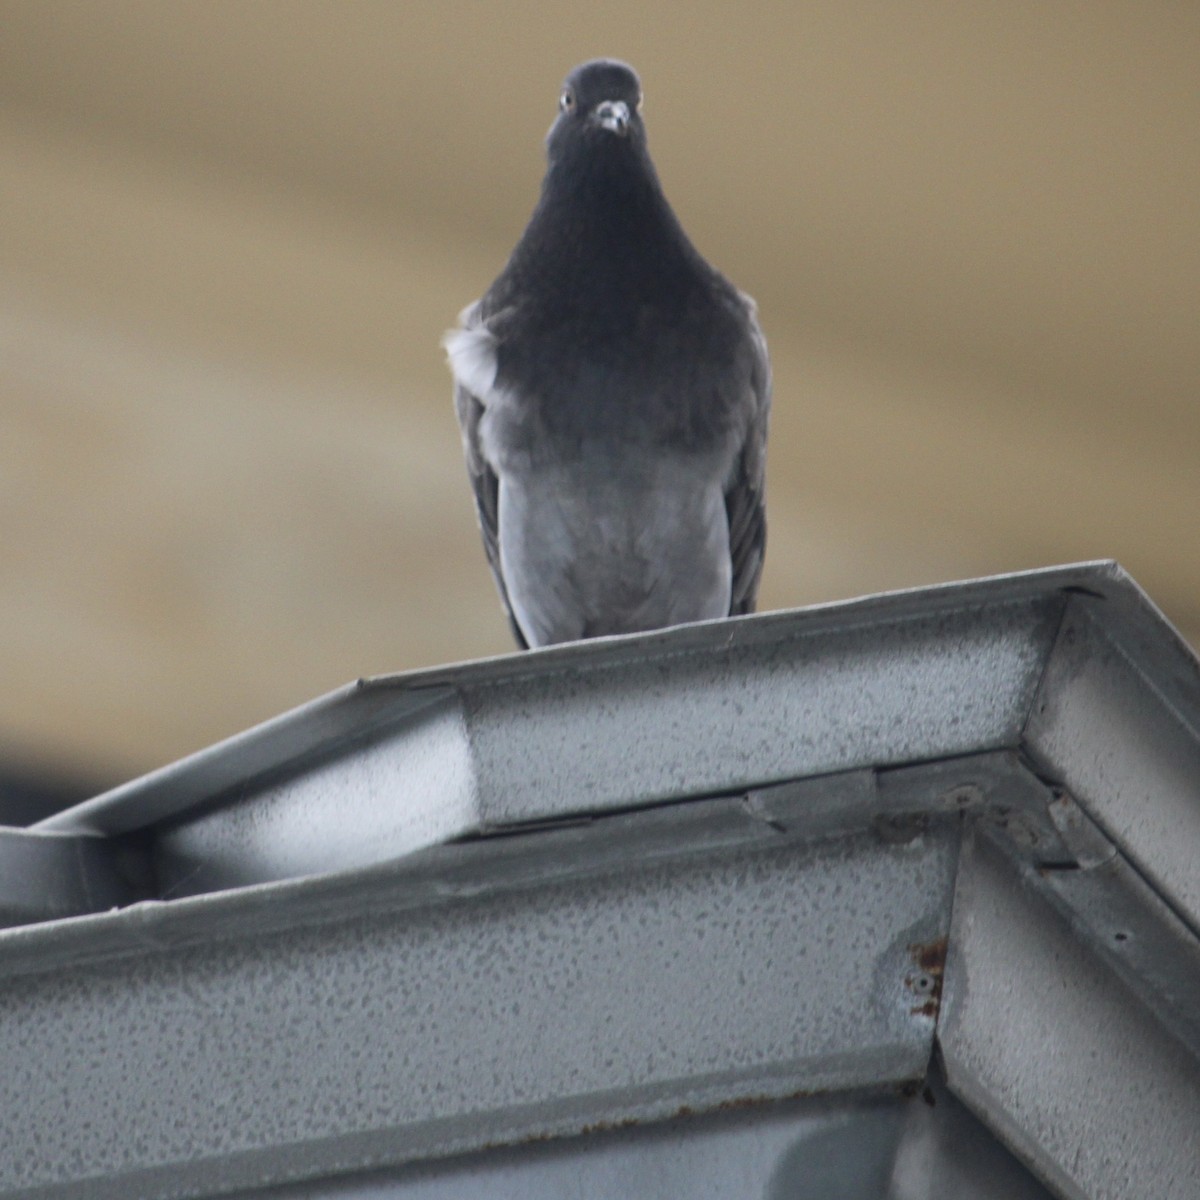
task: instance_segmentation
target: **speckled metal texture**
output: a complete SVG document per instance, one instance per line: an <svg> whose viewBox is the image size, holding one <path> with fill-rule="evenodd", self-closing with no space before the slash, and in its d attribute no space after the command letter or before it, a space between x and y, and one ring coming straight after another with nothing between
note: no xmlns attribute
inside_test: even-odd
<svg viewBox="0 0 1200 1200"><path fill-rule="evenodd" d="M365 742L381 731L403 728L427 707L453 697L454 691L432 684L423 687L379 690L365 688L360 682L335 691L223 741L39 822L35 828L48 831L84 832L113 836L168 822L205 805L245 797L278 783L281 779L306 773L315 765Z"/></svg>
<svg viewBox="0 0 1200 1200"><path fill-rule="evenodd" d="M707 646L700 652L609 660L576 670L511 674L485 682L462 681L457 708L448 701L423 711L400 731L373 737L298 777L177 824L161 834L159 872L180 894L379 861L461 833L716 793L853 766L959 753L1013 741L1032 697L1054 626L1042 606L1023 603L835 631L740 647Z"/></svg>
<svg viewBox="0 0 1200 1200"><path fill-rule="evenodd" d="M754 1197L764 1200L1052 1200L1047 1192L932 1075L924 1091L907 1095L883 1093L839 1099L824 1097L779 1103L613 1131L559 1143L527 1145L416 1167L283 1187L270 1193L271 1200L563 1200L610 1200L639 1197L727 1200ZM228 1200L250 1200L253 1194L242 1192Z"/></svg>
<svg viewBox="0 0 1200 1200"><path fill-rule="evenodd" d="M938 1040L952 1089L1061 1196L1200 1196L1193 1132L1200 1124L1200 665L1119 567L1095 564L551 650L358 684L23 832L0 835L0 917L26 926L0 930L0 1197L186 1197L432 1159L473 1149L811 1092L841 1093L922 1078ZM923 1195L914 1174L895 1200Z"/></svg>
<svg viewBox="0 0 1200 1200"><path fill-rule="evenodd" d="M1067 600L1062 588L1111 574L1111 568L1082 567L885 596L798 612L698 625L637 637L600 640L453 668L367 681L42 823L45 830L139 835L150 842L161 892L174 896L377 863L454 836L744 788L816 774L947 757L1017 744Z"/></svg>
<svg viewBox="0 0 1200 1200"><path fill-rule="evenodd" d="M1104 603L1079 599L1070 604L1026 731L1028 748L1160 891L1169 896L1193 929L1200 932L1200 871L1196 854L1200 845L1200 673L1187 649L1130 642L1129 633L1105 621Z"/></svg>
<svg viewBox="0 0 1200 1200"><path fill-rule="evenodd" d="M225 1188L413 1159L742 1100L891 1083L924 1075L935 1031L915 965L921 947L942 942L949 928L957 823L943 820L898 842L867 831L813 843L781 831L730 800L611 818L593 826L440 848L384 871L234 892L5 934L25 945L0 985L0 1109L5 1115L0 1193L98 1197L207 1195ZM103 952L105 924L124 926L124 941Z"/></svg>
<svg viewBox="0 0 1200 1200"><path fill-rule="evenodd" d="M1039 895L1033 877L1025 879L1002 854L982 840L964 848L959 874L938 1035L950 1087L1026 1160L1059 1196L1085 1200L1127 1200L1131 1197L1192 1200L1200 1194L1200 1160L1195 1133L1200 1126L1200 1075L1195 1058L1132 995L1070 922Z"/></svg>
<svg viewBox="0 0 1200 1200"><path fill-rule="evenodd" d="M479 827L478 786L459 701L451 696L405 714L401 727L377 729L281 780L264 782L244 797L237 796L161 827L154 841L153 864L160 886L175 896L198 894L265 881L307 876L388 861Z"/></svg>
<svg viewBox="0 0 1200 1200"><path fill-rule="evenodd" d="M1200 1067L1200 941L1122 855L1117 854L1093 867L1043 868L1038 875L1039 890L1071 922L1079 937L1182 1043Z"/></svg>
<svg viewBox="0 0 1200 1200"><path fill-rule="evenodd" d="M734 789L796 777L976 751L1013 742L1025 717L1058 614L1045 603L1020 602L897 621L795 633L764 646L712 647L706 653L606 664L586 672L508 679L470 689L463 696L479 774L483 819L504 825L538 816L530 797L549 796L565 811L582 811Z"/></svg>

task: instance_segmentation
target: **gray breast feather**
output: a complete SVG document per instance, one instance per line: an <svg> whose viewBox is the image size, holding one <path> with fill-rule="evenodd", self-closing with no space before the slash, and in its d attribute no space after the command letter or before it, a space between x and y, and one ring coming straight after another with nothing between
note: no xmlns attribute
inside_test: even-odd
<svg viewBox="0 0 1200 1200"><path fill-rule="evenodd" d="M648 462L637 457L614 464L574 464L569 468L501 478L499 496L500 559L512 612L531 644L544 644L590 636L627 632L725 616L730 608L731 568L726 511L716 463Z"/></svg>
<svg viewBox="0 0 1200 1200"><path fill-rule="evenodd" d="M539 645L597 635L635 631L751 611L761 568L764 536L762 478L770 388L764 347L748 301L752 353L724 378L737 395L724 394L739 420L712 424L700 444L672 445L647 434L648 423L620 423L618 438L555 428L547 414L558 404L591 411L614 404L632 413L641 405L696 404L689 388L673 399L670 394L682 381L659 377L646 391L610 377L594 390L557 395L557 380L548 377L539 392L518 392L501 383L501 338L480 317L480 304L470 306L444 341L456 383L456 400L465 453L489 564L518 639L523 645Z"/></svg>

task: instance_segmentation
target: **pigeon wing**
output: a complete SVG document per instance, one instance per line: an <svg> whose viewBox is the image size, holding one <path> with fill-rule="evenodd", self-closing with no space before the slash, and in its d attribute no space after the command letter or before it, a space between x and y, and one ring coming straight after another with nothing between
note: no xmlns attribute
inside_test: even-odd
<svg viewBox="0 0 1200 1200"><path fill-rule="evenodd" d="M444 340L455 379L455 404L469 480L474 496L479 525L488 562L507 617L520 647L528 650L528 643L514 616L501 568L498 525L499 479L484 455L481 442L480 425L485 409L484 399L494 386L496 366L494 337L480 316L480 306L477 302L460 314L460 328L450 332Z"/></svg>
<svg viewBox="0 0 1200 1200"><path fill-rule="evenodd" d="M754 612L764 561L766 537L765 501L765 469L771 390L771 373L765 340L758 322L754 302L744 294L741 298L746 307L752 354L749 403L752 407L746 438L726 487L725 502L729 525L729 541L732 570L730 616Z"/></svg>

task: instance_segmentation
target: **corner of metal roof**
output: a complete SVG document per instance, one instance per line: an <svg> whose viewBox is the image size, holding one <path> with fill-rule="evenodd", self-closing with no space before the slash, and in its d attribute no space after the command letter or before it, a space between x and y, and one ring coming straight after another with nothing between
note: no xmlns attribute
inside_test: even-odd
<svg viewBox="0 0 1200 1200"><path fill-rule="evenodd" d="M1199 729L1200 664L1130 576L1114 561L1095 561L574 644L425 670L363 679L41 822L33 832L156 840L161 848L158 875L174 895L367 866L457 838L717 794L864 767L885 767L1009 748L1045 758L1044 714L1061 693L1068 644L1083 625L1134 663L1181 719Z"/></svg>
<svg viewBox="0 0 1200 1200"><path fill-rule="evenodd" d="M939 1057L949 1090L1056 1195L1194 1196L1200 1187L1190 1134L1200 1117L1200 663L1120 565L1102 560L362 680L27 830L0 835L0 914L23 926L0 931L0 1101L26 1154L0 1166L0 1194L85 1195L102 1178L111 1194L208 1195L219 1162L222 1188L434 1159L465 1151L808 1094L850 1097L925 1080ZM139 1140L123 1146L122 1122L138 1112Z"/></svg>

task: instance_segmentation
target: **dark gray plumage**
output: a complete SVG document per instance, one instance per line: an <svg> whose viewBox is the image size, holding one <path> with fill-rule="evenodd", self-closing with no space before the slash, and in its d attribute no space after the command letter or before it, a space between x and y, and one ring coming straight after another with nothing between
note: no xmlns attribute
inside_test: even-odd
<svg viewBox="0 0 1200 1200"><path fill-rule="evenodd" d="M547 137L548 168L534 214L501 274L446 338L466 459L490 566L518 641L533 646L752 612L765 548L764 477L770 386L768 357L753 303L699 256L668 205L647 150L638 77L625 63L598 59L574 69L563 87L559 114Z"/></svg>

